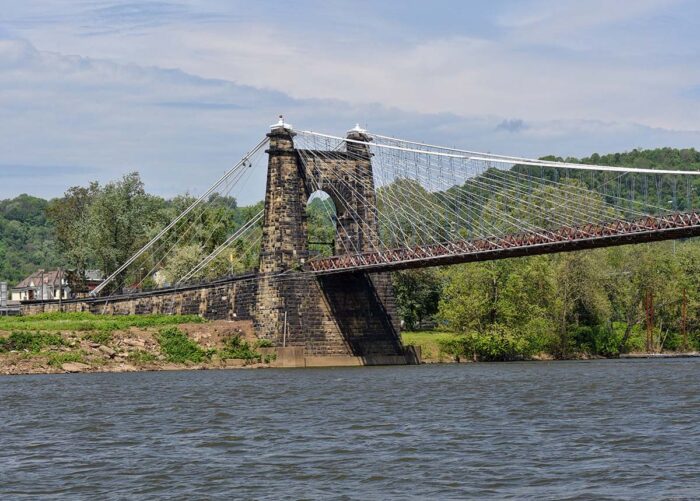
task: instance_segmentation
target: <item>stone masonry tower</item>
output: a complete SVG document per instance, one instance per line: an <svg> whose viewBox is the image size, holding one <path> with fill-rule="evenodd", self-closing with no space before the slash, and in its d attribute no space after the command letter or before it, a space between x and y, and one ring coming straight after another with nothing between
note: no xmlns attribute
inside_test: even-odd
<svg viewBox="0 0 700 501"><path fill-rule="evenodd" d="M322 152L311 165L304 164L294 145L295 132L281 120L270 131L269 155L261 253L259 267L260 278L255 299L254 321L257 335L273 342L275 346L303 347L305 356L328 357L354 357L366 363L406 363L406 357L399 337L394 299L389 276L385 274L345 273L320 277L305 271L308 252L306 204L313 190L307 179L311 176L324 181L321 189L330 193L342 189L347 195L344 207L337 203L339 232L336 236L336 254L349 250L372 251L378 243L378 231L370 149L366 145L347 142L346 151ZM368 142L372 139L358 127L347 134L349 140ZM339 175L351 173L341 181Z"/></svg>

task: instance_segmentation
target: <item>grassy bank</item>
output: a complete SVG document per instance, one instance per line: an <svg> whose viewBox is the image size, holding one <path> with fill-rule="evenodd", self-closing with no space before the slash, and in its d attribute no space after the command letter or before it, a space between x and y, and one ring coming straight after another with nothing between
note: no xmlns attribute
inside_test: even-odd
<svg viewBox="0 0 700 501"><path fill-rule="evenodd" d="M197 316L177 315L147 315L103 316L86 313L50 313L33 316L0 318L0 374L48 373L57 372L157 370L191 367L214 368L218 367L252 365L271 361L263 356L256 350L266 344L257 342L252 336L252 326L245 322L208 322Z"/></svg>
<svg viewBox="0 0 700 501"><path fill-rule="evenodd" d="M427 362L436 362L453 361L453 356L445 352L444 347L457 336L454 333L442 331L411 331L402 333L402 340L404 344L418 346L421 348L421 355L423 360Z"/></svg>
<svg viewBox="0 0 700 501"><path fill-rule="evenodd" d="M86 312L80 313L49 313L27 316L16 316L0 317L0 331L50 331L54 332L81 331L106 331L110 332L132 328L146 328L160 326L174 325L186 323L203 323L203 319L195 315L126 315L120 316L96 315Z"/></svg>

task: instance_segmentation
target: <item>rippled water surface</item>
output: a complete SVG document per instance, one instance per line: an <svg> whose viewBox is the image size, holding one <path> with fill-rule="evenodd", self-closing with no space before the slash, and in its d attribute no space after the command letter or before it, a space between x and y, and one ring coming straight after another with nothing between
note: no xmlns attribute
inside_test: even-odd
<svg viewBox="0 0 700 501"><path fill-rule="evenodd" d="M453 498L700 498L700 360L643 360L291 370L249 370L0 377L0 498L59 497L68 499L181 498L288 498L360 499Z"/></svg>

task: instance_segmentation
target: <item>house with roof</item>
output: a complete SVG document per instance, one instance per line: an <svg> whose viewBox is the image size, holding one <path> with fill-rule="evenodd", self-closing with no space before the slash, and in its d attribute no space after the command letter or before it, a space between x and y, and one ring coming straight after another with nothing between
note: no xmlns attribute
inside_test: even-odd
<svg viewBox="0 0 700 501"><path fill-rule="evenodd" d="M13 302L39 300L49 300L68 299L87 296L93 290L103 281L103 273L98 270L86 270L81 273L71 270L47 270L40 269L27 277L10 290L9 300Z"/></svg>
<svg viewBox="0 0 700 501"><path fill-rule="evenodd" d="M69 287L68 278L65 272L61 270L46 270L40 269L28 276L11 289L10 296L11 301L43 300L66 299L71 298L71 288Z"/></svg>

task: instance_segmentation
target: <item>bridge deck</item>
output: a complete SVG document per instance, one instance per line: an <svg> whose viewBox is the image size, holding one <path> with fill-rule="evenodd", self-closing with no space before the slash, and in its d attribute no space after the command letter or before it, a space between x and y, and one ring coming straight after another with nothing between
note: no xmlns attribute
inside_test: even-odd
<svg viewBox="0 0 700 501"><path fill-rule="evenodd" d="M347 273L359 270L386 271L481 261L523 256L562 252L689 237L700 236L700 213L694 212L676 213L660 216L649 216L635 220L616 220L603 224L589 224L578 226L565 226L552 231L526 232L502 236L450 242L445 243L356 254L341 255L310 261L308 265L309 270L318 274Z"/></svg>

